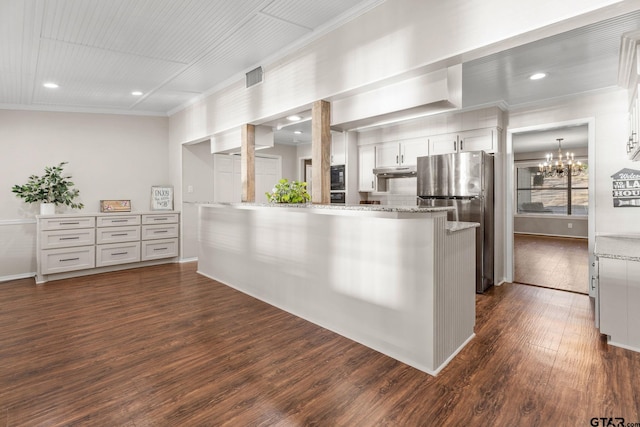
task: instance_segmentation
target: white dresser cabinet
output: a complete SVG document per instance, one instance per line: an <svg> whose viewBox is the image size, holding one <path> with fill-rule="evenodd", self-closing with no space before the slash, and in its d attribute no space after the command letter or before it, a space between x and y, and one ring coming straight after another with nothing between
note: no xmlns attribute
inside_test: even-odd
<svg viewBox="0 0 640 427"><path fill-rule="evenodd" d="M173 211L164 213L120 213L41 216L37 218L38 229L37 240L37 270L36 283L42 283L52 280L168 262L172 262L179 254L179 213Z"/></svg>
<svg viewBox="0 0 640 427"><path fill-rule="evenodd" d="M92 268L95 266L95 217L73 217L57 218L49 217L40 219L38 223L38 251L37 255L38 273L43 275L53 274L61 272L74 271Z"/></svg>

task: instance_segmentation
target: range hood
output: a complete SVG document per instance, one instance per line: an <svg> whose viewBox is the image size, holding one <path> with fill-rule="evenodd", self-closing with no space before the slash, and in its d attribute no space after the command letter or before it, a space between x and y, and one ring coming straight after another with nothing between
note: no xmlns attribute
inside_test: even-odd
<svg viewBox="0 0 640 427"><path fill-rule="evenodd" d="M411 165L409 166L400 166L388 167L374 168L373 173L380 178L392 178L411 177L415 177L417 174L417 165Z"/></svg>

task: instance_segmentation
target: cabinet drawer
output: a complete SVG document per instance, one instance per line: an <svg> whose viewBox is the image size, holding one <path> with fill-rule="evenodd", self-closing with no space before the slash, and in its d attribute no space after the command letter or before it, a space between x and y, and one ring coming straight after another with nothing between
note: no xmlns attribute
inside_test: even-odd
<svg viewBox="0 0 640 427"><path fill-rule="evenodd" d="M45 250L41 252L41 274L51 274L77 270L87 269L95 267L95 246L55 249Z"/></svg>
<svg viewBox="0 0 640 427"><path fill-rule="evenodd" d="M121 243L101 245L97 245L96 260L96 267L108 266L136 262L140 262L140 242L136 241L137 242L125 243Z"/></svg>
<svg viewBox="0 0 640 427"><path fill-rule="evenodd" d="M178 237L178 224L167 224L163 225L142 225L142 240L157 239L162 239L173 238Z"/></svg>
<svg viewBox="0 0 640 427"><path fill-rule="evenodd" d="M91 228L89 229L80 229L58 230L42 231L40 235L40 249L48 249L68 247L92 245L95 243L95 230Z"/></svg>
<svg viewBox="0 0 640 427"><path fill-rule="evenodd" d="M100 227L121 226L130 225L140 225L140 215L119 215L115 216L97 216L97 226Z"/></svg>
<svg viewBox="0 0 640 427"><path fill-rule="evenodd" d="M142 253L141 257L142 261L158 259L178 256L178 238L174 239L168 239L144 241L142 243Z"/></svg>
<svg viewBox="0 0 640 427"><path fill-rule="evenodd" d="M103 244L123 242L136 241L140 240L140 226L130 226L128 227L114 227L98 228L96 232L96 244Z"/></svg>
<svg viewBox="0 0 640 427"><path fill-rule="evenodd" d="M77 217L55 218L50 218L40 219L41 230L75 229L84 228L91 228L95 226L95 217L89 216L87 217Z"/></svg>
<svg viewBox="0 0 640 427"><path fill-rule="evenodd" d="M178 214L142 214L142 224L152 224L173 223L178 223Z"/></svg>

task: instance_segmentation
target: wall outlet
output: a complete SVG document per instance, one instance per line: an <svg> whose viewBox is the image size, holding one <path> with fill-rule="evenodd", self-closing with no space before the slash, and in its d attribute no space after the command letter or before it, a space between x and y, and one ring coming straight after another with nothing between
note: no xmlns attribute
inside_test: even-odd
<svg viewBox="0 0 640 427"><path fill-rule="evenodd" d="M193 187L192 185L188 185L187 188L187 193L193 193Z"/></svg>
<svg viewBox="0 0 640 427"><path fill-rule="evenodd" d="M569 229L572 229L573 225L572 223L569 223L567 224Z"/></svg>

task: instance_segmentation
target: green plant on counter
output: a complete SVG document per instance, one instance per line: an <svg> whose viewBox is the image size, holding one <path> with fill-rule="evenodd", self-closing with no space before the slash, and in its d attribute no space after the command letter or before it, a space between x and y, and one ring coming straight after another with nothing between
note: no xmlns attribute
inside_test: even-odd
<svg viewBox="0 0 640 427"><path fill-rule="evenodd" d="M56 166L45 167L45 174L40 177L36 175L29 176L27 183L23 185L14 185L11 191L28 203L34 203L39 202L48 203L52 203L56 205L66 205L72 208L82 209L85 205L73 201L79 196L79 189L72 189L74 183L70 180L71 176L62 176L63 166L68 162L63 162Z"/></svg>
<svg viewBox="0 0 640 427"><path fill-rule="evenodd" d="M285 178L284 178L278 181L272 190L272 192L267 192L265 193L269 202L280 203L289 203L296 204L308 202L311 198L306 188L307 182L291 181Z"/></svg>

